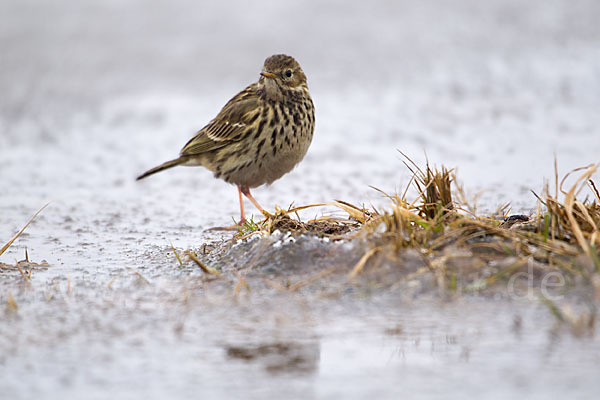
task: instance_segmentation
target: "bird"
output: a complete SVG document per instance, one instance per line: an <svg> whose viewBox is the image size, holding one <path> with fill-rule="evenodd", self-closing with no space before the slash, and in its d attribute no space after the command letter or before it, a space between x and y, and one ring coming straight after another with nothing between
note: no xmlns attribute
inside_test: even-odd
<svg viewBox="0 0 600 400"><path fill-rule="evenodd" d="M243 225L246 221L242 194L249 199L262 214L269 216L252 195L249 190L265 184L269 185L293 169L304 157L311 143L315 127L315 108L308 88L306 76L299 64L293 57L283 54L277 54L266 58L258 79L229 100L214 119L196 133L180 151L179 157L163 163L141 174L136 180L140 180L158 172L177 166L202 166L213 172L214 176L237 186L240 205L240 220L235 226Z"/></svg>

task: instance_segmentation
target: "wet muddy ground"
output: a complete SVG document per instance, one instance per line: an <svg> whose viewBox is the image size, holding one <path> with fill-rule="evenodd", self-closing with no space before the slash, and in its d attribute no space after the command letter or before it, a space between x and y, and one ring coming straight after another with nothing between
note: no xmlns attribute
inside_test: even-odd
<svg viewBox="0 0 600 400"><path fill-rule="evenodd" d="M231 245L232 233L205 230L229 224L238 214L236 190L200 168L178 168L137 183L138 173L176 155L188 138L206 123L233 94L256 79L265 56L281 51L296 56L305 70L317 110L315 139L306 158L295 170L271 186L253 193L267 209L339 200L385 208L387 200L368 185L393 193L404 188L411 174L402 164L398 148L422 165L426 153L431 163L458 168L458 177L473 194L481 190L479 209L488 211L509 200L515 213L528 213L537 206L529 189L540 191L545 179L553 179L553 158L556 153L560 176L572 168L599 161L600 30L595 17L600 11L597 2L487 1L456 2L286 3L107 2L1 2L0 7L0 91L0 244L5 244L46 201L51 203L0 260L12 266L28 252L30 261L49 264L32 269L30 281L13 268L0 268L0 392L11 398L224 398L333 398L462 397L593 398L600 388L596 375L600 352L597 334L578 336L561 326L537 297L507 296L502 285L490 292L454 296L441 292L430 276L399 283L406 272L418 267L418 254L402 253L403 271L369 271L352 282L346 276L366 248L359 242L332 242L321 238L277 236ZM205 275L192 261L178 262L170 243L181 253L191 248L222 276ZM305 218L337 212L327 208L303 212Z"/></svg>

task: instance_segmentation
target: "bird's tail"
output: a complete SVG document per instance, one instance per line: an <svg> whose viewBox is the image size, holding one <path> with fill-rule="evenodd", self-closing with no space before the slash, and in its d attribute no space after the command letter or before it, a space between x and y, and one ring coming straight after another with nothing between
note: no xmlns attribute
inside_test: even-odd
<svg viewBox="0 0 600 400"><path fill-rule="evenodd" d="M188 159L187 157L179 157L181 158L174 159L163 163L145 172L136 178L136 180L140 180L146 177L156 173L176 166L184 163L189 160Z"/></svg>

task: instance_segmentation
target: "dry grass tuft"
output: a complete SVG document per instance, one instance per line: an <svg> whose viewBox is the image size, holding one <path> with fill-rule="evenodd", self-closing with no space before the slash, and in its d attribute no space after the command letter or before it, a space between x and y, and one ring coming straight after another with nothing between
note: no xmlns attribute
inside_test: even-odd
<svg viewBox="0 0 600 400"><path fill-rule="evenodd" d="M588 275L591 271L572 266L575 258L584 255L590 260L596 272L600 272L598 249L600 242L600 195L591 177L598 169L598 165L592 165L572 171L561 181L560 190L564 197L561 201L556 195L552 196L547 187L542 198L536 195L545 209L539 206L537 216L505 215L504 220L474 215L471 211L475 208L467 204L455 204L452 199L452 185L455 181L451 171L443 167L439 170L432 169L428 164L424 172L414 164L406 164L414 172L411 181L420 195L410 203L404 195L387 195L392 203L389 211L372 217L362 225L372 242L372 247L352 270L350 276L354 277L363 270L373 251L380 251L385 248L397 251L402 248L416 248L422 253L431 269L438 273L443 268L444 282L456 282L457 274L467 276L467 281L472 281L481 275L483 268L509 256L517 258L516 266L531 256L549 270L559 269L572 275ZM576 171L581 173L574 184L568 189L563 189L565 180ZM576 197L587 184L594 196L581 201ZM506 275L507 270L496 270L486 281L491 283ZM463 188L458 188L460 198L465 199ZM461 263L447 263L452 259L462 259Z"/></svg>
<svg viewBox="0 0 600 400"><path fill-rule="evenodd" d="M535 215L509 215L508 205L502 205L494 216L477 215L475 205L467 202L465 192L456 182L454 171L445 167L433 168L428 164L423 170L407 158L406 166L414 173L409 183L417 192L416 199L407 199L408 186L402 195L382 193L392 202L386 211L362 208L340 201L282 210L278 208L274 215L256 224L255 229L239 234L241 238L254 233L270 234L276 231L288 231L313 234L339 239L360 237L367 245L364 255L350 271L348 277L353 279L383 263L400 271L405 268L401 262L394 264L403 249L416 249L426 267L405 273L412 278L415 274L432 273L439 288L445 291L476 291L507 280L528 267L539 281L547 272L559 272L568 285L578 281L591 282L600 272L600 258L597 251L600 246L600 194L591 178L600 165L592 165L572 171L560 181L555 175L556 189L553 196L547 186L541 196L536 195L539 203ZM322 217L304 223L296 214L299 209L334 205L347 213L347 218ZM566 182L574 174L578 174L573 184L566 189ZM587 186L589 195L580 201L581 193Z"/></svg>
<svg viewBox="0 0 600 400"><path fill-rule="evenodd" d="M414 201L421 199L420 203L416 208L421 217L430 219L434 218L439 214L445 214L453 209L452 190L453 175L453 170L449 170L442 166L441 171L436 169L432 170L428 162L424 171L420 168L407 156L402 153L406 160L404 163L413 174L412 180L419 194L418 198Z"/></svg>

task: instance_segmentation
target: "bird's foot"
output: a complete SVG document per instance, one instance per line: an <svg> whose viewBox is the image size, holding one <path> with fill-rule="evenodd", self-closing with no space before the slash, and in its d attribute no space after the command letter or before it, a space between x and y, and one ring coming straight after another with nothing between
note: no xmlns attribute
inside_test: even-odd
<svg viewBox="0 0 600 400"><path fill-rule="evenodd" d="M242 226L238 224L235 224L230 226L216 227L209 228L205 230L206 232L217 231L231 231L240 230L238 229Z"/></svg>

